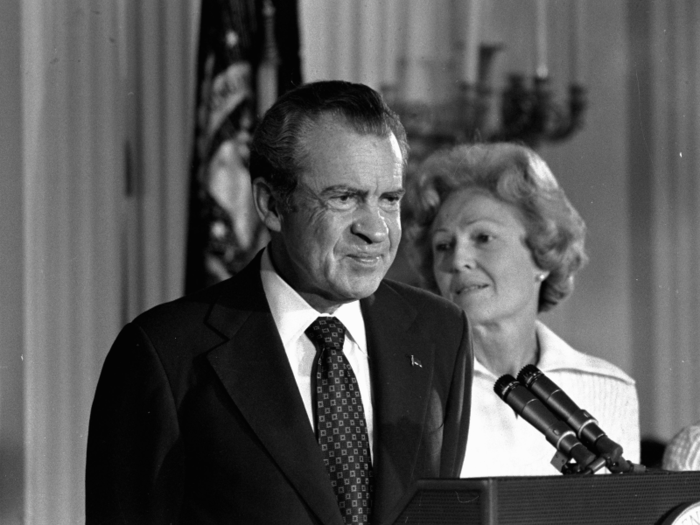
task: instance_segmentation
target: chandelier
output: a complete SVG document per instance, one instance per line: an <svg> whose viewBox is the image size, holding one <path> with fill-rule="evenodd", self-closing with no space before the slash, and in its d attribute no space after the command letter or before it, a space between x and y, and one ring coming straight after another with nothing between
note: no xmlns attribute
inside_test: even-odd
<svg viewBox="0 0 700 525"><path fill-rule="evenodd" d="M407 131L414 159L418 160L436 148L459 143L508 141L521 143L535 149L546 143L556 143L570 138L583 127L585 111L587 107L586 91L580 80L583 43L583 4L579 2L572 8L571 17L574 27L572 32L571 57L572 79L564 96L557 96L547 66L547 33L546 0L535 0L536 16L534 31L536 43L534 51L535 67L532 74L516 73L508 74L505 83L495 89L492 72L495 59L504 48L503 44L488 44L479 42L480 7L469 12L467 32L468 38L464 45L462 75L454 83L451 95L443 102L413 100L397 86L407 85L405 80L382 86L381 90L390 106L398 113ZM404 74L411 63L410 59L403 61L401 68ZM481 0L471 0L471 6L480 6Z"/></svg>
<svg viewBox="0 0 700 525"><path fill-rule="evenodd" d="M498 46L481 46L478 81L472 84L460 82L456 98L448 102L433 104L400 100L391 87L384 87L383 91L388 102L399 115L405 127L415 154L421 155L423 148L432 149L459 143L509 141L522 143L536 150L542 143L552 143L566 140L582 128L587 105L585 88L578 82L569 83L566 101L559 101L552 89L550 77L536 73L529 78L522 74L510 74L507 83L500 93L496 93L489 80L492 61ZM498 111L495 119L489 118L494 110ZM498 101L501 108L496 108Z"/></svg>

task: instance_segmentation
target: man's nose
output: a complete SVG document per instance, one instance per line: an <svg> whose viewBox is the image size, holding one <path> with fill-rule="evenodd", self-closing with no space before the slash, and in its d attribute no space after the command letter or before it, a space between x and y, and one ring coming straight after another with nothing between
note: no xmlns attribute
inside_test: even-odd
<svg viewBox="0 0 700 525"><path fill-rule="evenodd" d="M389 234L389 229L387 221L378 206L374 206L369 204L365 204L356 211L351 228L353 234L361 238L368 243L379 243L385 241Z"/></svg>

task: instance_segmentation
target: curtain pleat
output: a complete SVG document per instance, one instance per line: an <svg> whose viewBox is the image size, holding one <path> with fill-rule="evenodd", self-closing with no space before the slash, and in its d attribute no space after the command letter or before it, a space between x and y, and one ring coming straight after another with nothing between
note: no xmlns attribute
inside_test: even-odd
<svg viewBox="0 0 700 525"><path fill-rule="evenodd" d="M647 378L653 382L653 389L645 398L652 406L649 414L656 434L668 438L681 427L700 419L700 380L700 265L700 182L700 154L696 145L700 142L700 90L698 79L700 52L700 9L696 1L665 3L650 2L653 24L651 34L652 126L649 132L648 150L650 165L653 228L651 234L653 250L653 310L654 344L649 356L652 362Z"/></svg>
<svg viewBox="0 0 700 525"><path fill-rule="evenodd" d="M199 6L197 2L130 2L126 0L57 1L25 0L21 2L21 66L22 116L16 127L23 137L22 190L18 194L23 232L23 290L21 301L23 376L16 380L23 385L24 455L24 512L17 511L10 502L0 508L3 523L78 523L84 519L84 472L89 413L96 383L107 352L122 325L146 308L181 295L183 287L187 180L192 130L194 31Z"/></svg>

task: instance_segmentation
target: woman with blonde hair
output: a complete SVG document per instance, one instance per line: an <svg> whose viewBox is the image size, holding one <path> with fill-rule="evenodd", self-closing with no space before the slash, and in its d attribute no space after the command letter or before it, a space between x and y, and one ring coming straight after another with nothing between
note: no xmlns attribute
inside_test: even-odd
<svg viewBox="0 0 700 525"><path fill-rule="evenodd" d="M463 308L472 325L475 359L470 431L461 477L473 477L557 474L550 461L556 451L535 428L521 418L493 392L494 382L504 374L516 375L525 365L534 364L567 393L573 401L593 415L610 438L623 446L625 459L638 463L640 450L637 393L634 380L616 366L604 360L575 350L538 319L539 314L555 307L573 292L575 273L588 261L584 249L585 225L544 161L531 149L511 143L463 145L435 153L423 163L410 184L407 199L409 215L408 233L413 255L426 286Z"/></svg>

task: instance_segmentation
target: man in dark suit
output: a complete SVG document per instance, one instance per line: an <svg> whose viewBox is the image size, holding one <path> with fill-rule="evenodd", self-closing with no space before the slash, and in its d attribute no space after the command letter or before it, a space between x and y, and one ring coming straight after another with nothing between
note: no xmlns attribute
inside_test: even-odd
<svg viewBox="0 0 700 525"><path fill-rule="evenodd" d="M400 238L400 205L407 152L406 135L397 117L369 87L344 81L310 83L286 94L266 113L253 138L250 166L256 209L272 235L269 245L238 275L203 291L151 309L123 328L105 361L92 408L88 441L86 487L87 523L229 523L294 524L393 523L410 497L414 482L420 478L459 477L466 442L471 388L472 354L467 319L457 307L431 294L383 278L394 259Z"/></svg>

